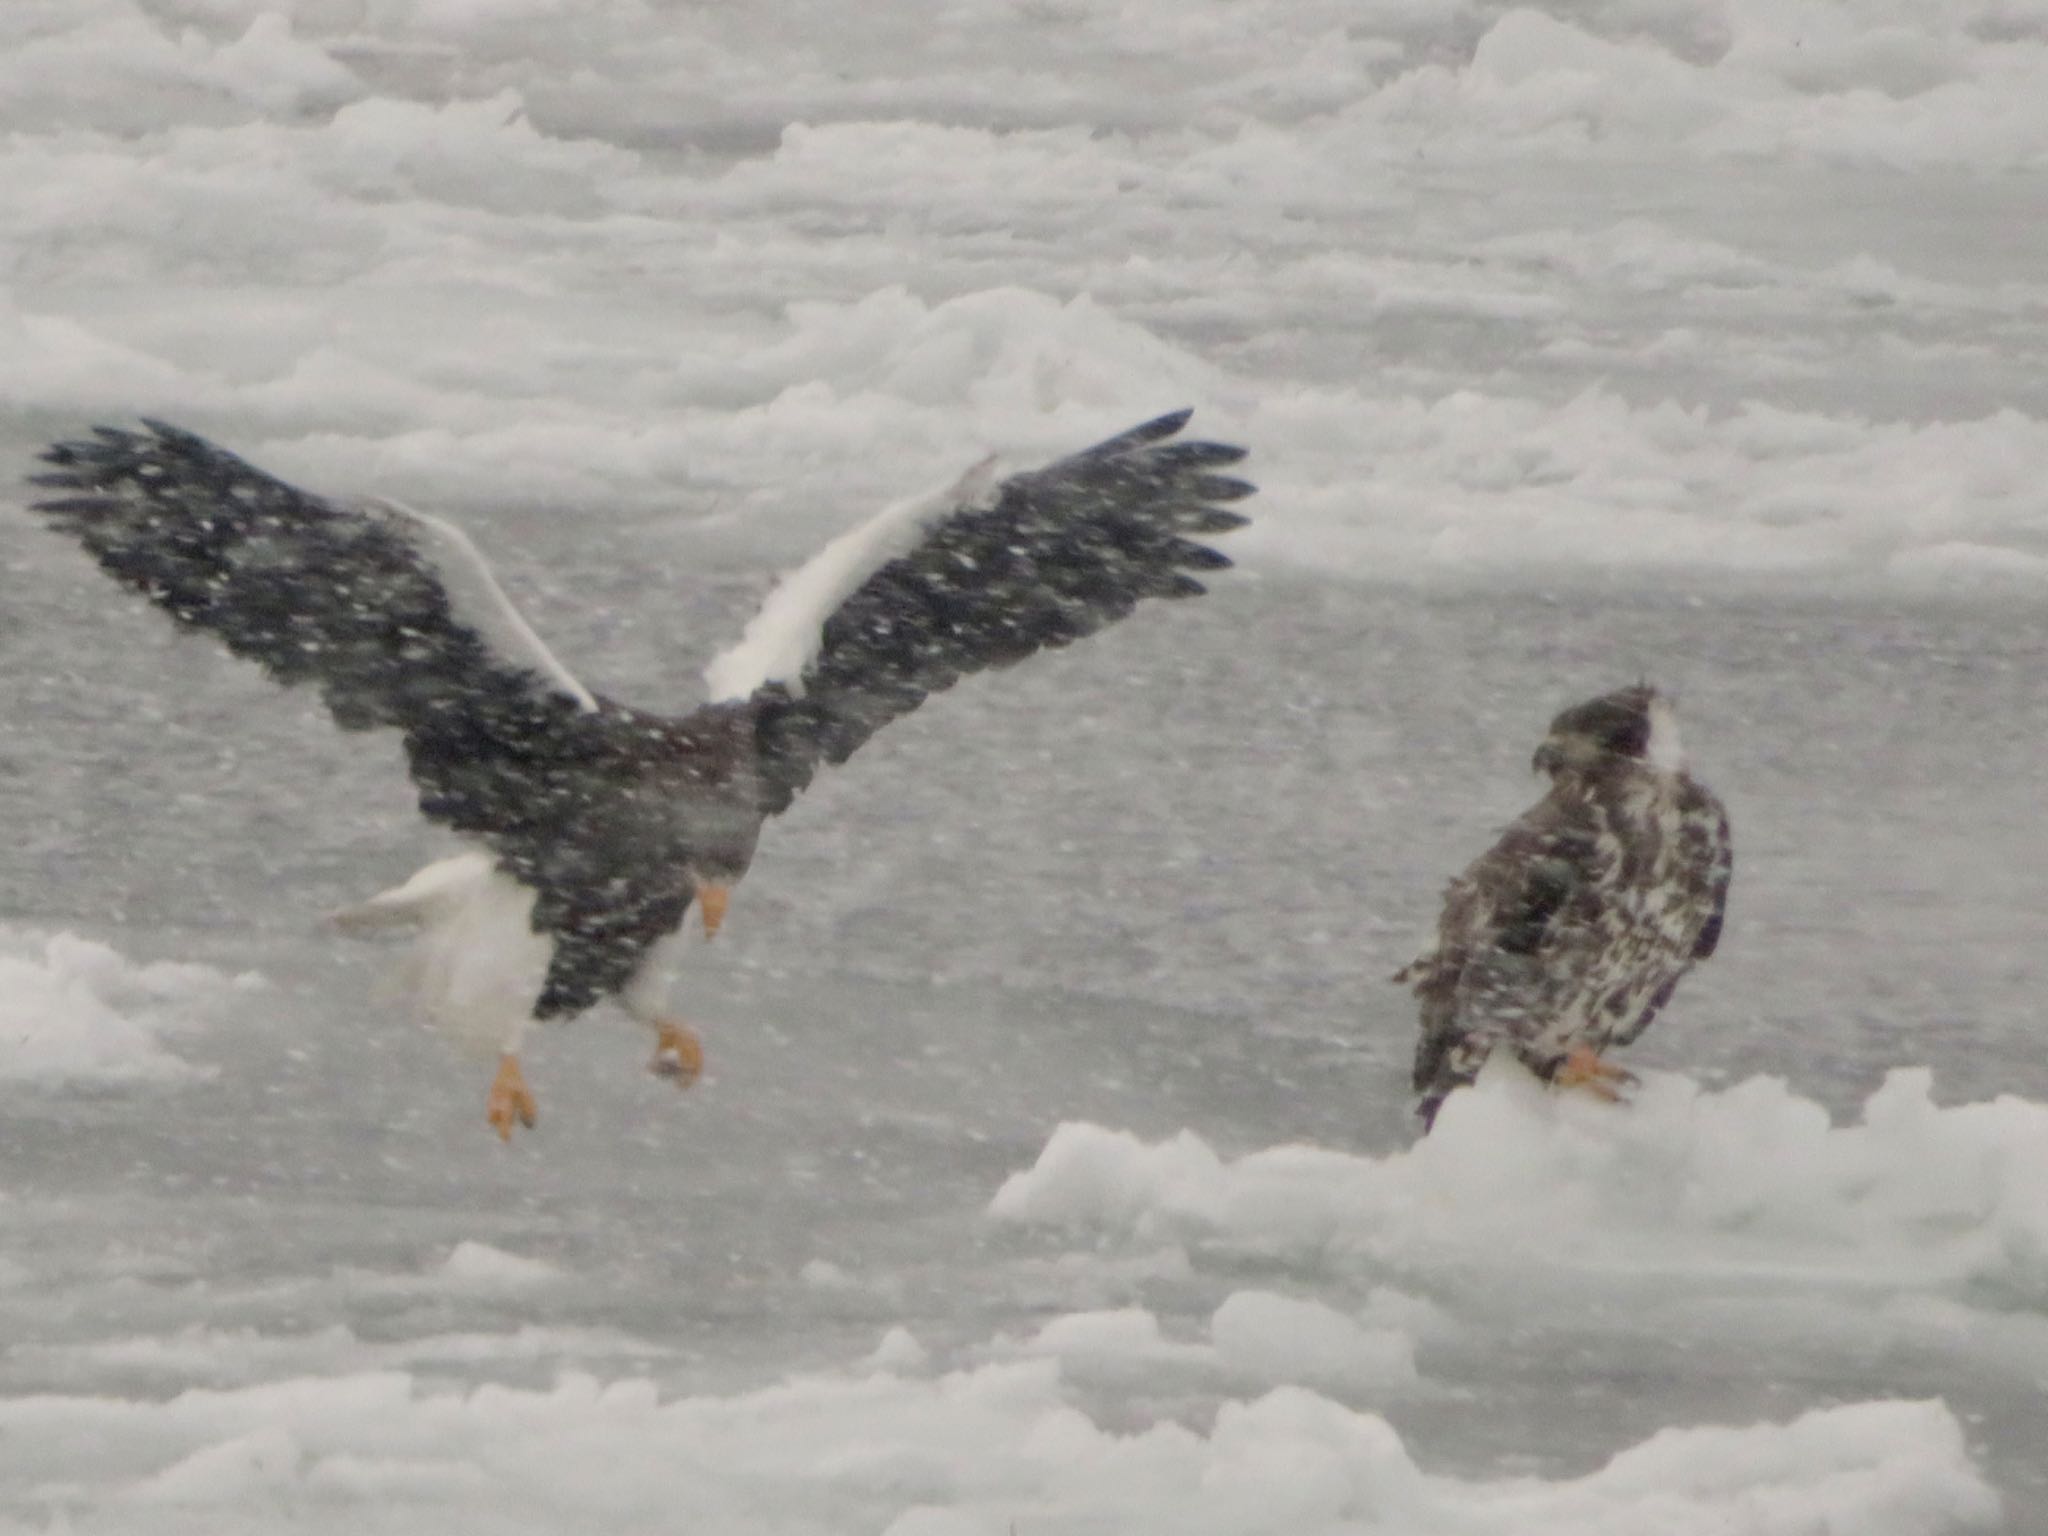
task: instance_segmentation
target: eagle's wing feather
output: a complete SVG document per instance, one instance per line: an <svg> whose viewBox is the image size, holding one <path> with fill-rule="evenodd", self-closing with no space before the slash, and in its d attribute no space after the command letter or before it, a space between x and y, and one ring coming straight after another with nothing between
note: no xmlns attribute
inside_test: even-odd
<svg viewBox="0 0 2048 1536"><path fill-rule="evenodd" d="M823 763L842 763L880 727L971 672L1010 665L1043 648L1063 646L1126 616L1144 597L1188 597L1206 590L1190 572L1226 568L1230 560L1198 539L1240 526L1248 519L1220 504L1251 495L1251 484L1215 472L1245 457L1242 449L1212 442L1172 442L1191 414L1185 410L1155 419L1051 465L994 482L986 464L944 492L894 509L835 543L784 583L740 645L714 663L709 675L715 697L752 697L758 723L763 811L782 812Z"/></svg>
<svg viewBox="0 0 2048 1536"><path fill-rule="evenodd" d="M1713 956L1721 937L1732 876L1732 838L1729 819L1722 804L1702 787L1697 787L1703 802L1696 813L1711 850L1704 862L1708 914L1694 943L1692 957L1696 962Z"/></svg>
<svg viewBox="0 0 2048 1536"><path fill-rule="evenodd" d="M236 654L255 660L282 683L314 683L342 728L411 727L423 717L482 695L524 699L532 709L595 710L595 700L545 647L509 602L467 537L449 524L386 502L339 503L297 489L190 432L152 421L144 434L98 427L96 439L56 444L42 456L56 468L33 478L49 495L35 505L54 525L76 537L109 573L184 623L214 633Z"/></svg>
<svg viewBox="0 0 2048 1536"><path fill-rule="evenodd" d="M366 516L382 522L429 566L447 594L452 616L478 634L496 659L531 676L549 690L571 700L586 712L598 709L598 701L553 654L507 596L469 535L456 524L385 498L363 498L352 505Z"/></svg>
<svg viewBox="0 0 2048 1536"><path fill-rule="evenodd" d="M467 537L450 524L384 501L330 501L273 478L197 435L151 422L145 434L99 427L93 440L57 444L43 456L53 467L34 482L51 493L36 508L83 544L107 571L186 625L209 632L286 684L313 684L342 728L400 730L423 814L491 847L506 870L537 890L534 925L558 941L543 1011L572 1012L619 983L654 936L676 925L690 899L670 797L648 791L650 741L664 723L595 699L559 662L518 614Z"/></svg>
<svg viewBox="0 0 2048 1536"><path fill-rule="evenodd" d="M1686 776L1680 793L1678 843L1682 858L1675 880L1674 901L1667 907L1667 920L1673 928L1663 956L1671 971L1649 998L1634 1021L1614 1034L1612 1044L1629 1045L1647 1029L1675 993L1676 986L1691 966L1713 955L1721 938L1732 875L1732 841L1729 819L1721 802L1698 781Z"/></svg>
<svg viewBox="0 0 2048 1536"><path fill-rule="evenodd" d="M1536 953L1543 945L1557 919L1575 893L1586 883L1588 875L1583 859L1575 856L1574 844L1558 839L1513 868L1511 881L1494 892L1494 901L1486 923L1486 941L1504 952L1527 955Z"/></svg>

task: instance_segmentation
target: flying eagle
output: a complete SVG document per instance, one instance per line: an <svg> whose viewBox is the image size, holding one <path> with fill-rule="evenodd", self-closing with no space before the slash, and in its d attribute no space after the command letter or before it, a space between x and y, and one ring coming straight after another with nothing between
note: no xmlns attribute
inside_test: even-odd
<svg viewBox="0 0 2048 1536"><path fill-rule="evenodd" d="M710 701L680 718L644 712L590 691L561 664L511 605L469 539L451 524L382 499L328 499L283 483L196 434L155 422L49 448L38 511L185 627L206 630L286 684L313 684L341 729L400 731L422 813L477 845L341 915L342 926L417 929L414 980L426 1017L501 1054L486 1113L502 1138L535 1119L518 1052L531 1021L574 1017L611 995L657 1035L653 1069L687 1085L702 1068L701 1044L665 1002L687 908L697 903L707 937L716 931L766 818L786 810L822 764L842 763L878 729L965 675L1070 643L1126 616L1142 598L1188 598L1206 590L1193 575L1231 564L1200 540L1248 521L1225 506L1255 488L1218 471L1245 456L1240 447L1175 439L1191 412L1162 416L1057 463L998 479L989 459L940 492L903 502L835 540L779 584L739 641L707 667Z"/></svg>
<svg viewBox="0 0 2048 1536"><path fill-rule="evenodd" d="M1691 966L1715 952L1733 866L1729 822L1720 800L1684 769L1673 706L1646 684L1597 697L1558 714L1532 765L1551 776L1551 790L1447 888L1436 947L1396 975L1420 997L1421 1027L1413 1078L1426 1130L1449 1092L1472 1081L1495 1046L1506 1045L1538 1076L1560 1086L1581 1085L1610 1100L1632 1076L1602 1059L1609 1046L1629 1044L1647 1028Z"/></svg>

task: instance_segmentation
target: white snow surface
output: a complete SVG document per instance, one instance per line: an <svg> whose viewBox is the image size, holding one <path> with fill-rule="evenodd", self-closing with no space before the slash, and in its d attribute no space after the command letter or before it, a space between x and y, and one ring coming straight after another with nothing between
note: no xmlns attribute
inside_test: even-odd
<svg viewBox="0 0 2048 1536"><path fill-rule="evenodd" d="M105 943L67 932L43 935L0 926L0 1081L71 1087L95 1084L174 1084L206 1073L172 1048L179 1037L199 1029L230 995L262 986L255 974L230 975L207 965L172 961L135 963Z"/></svg>
<svg viewBox="0 0 2048 1536"><path fill-rule="evenodd" d="M519 1291L532 1286L555 1283L564 1277L557 1267L544 1261L514 1254L474 1240L467 1240L457 1244L440 1271L451 1283L472 1288Z"/></svg>
<svg viewBox="0 0 2048 1536"><path fill-rule="evenodd" d="M1141 1379L1153 1376L1215 1378L1234 1386L1299 1384L1333 1390L1382 1395L1411 1386L1417 1381L1413 1338L1402 1327L1375 1327L1321 1302L1249 1288L1228 1295L1209 1320L1207 1341L1171 1339L1153 1312L1139 1306L1066 1314L1044 1325L1034 1337L1013 1347L1021 1354L1053 1357L1075 1376Z"/></svg>

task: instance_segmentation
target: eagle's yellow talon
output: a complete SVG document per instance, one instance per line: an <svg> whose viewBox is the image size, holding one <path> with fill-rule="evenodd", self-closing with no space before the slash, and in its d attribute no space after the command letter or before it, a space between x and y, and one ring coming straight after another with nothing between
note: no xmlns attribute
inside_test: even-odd
<svg viewBox="0 0 2048 1536"><path fill-rule="evenodd" d="M1634 1073L1609 1063L1584 1044L1574 1044L1552 1076L1552 1083L1559 1088L1582 1087L1595 1096L1609 1102L1622 1102L1622 1087L1640 1082Z"/></svg>
<svg viewBox="0 0 2048 1536"><path fill-rule="evenodd" d="M525 1083L516 1054L505 1053L487 1101L487 1119L503 1141L510 1141L515 1123L532 1129L537 1120L537 1101Z"/></svg>
<svg viewBox="0 0 2048 1536"><path fill-rule="evenodd" d="M676 1021L666 1021L659 1026L657 1032L657 1047L648 1069L656 1075L674 1078L679 1088L688 1088L701 1074L704 1060L701 1042L693 1031Z"/></svg>

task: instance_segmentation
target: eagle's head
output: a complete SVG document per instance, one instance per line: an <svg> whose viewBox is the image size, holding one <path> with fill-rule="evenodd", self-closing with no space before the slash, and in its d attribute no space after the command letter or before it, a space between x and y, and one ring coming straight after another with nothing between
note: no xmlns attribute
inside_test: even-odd
<svg viewBox="0 0 2048 1536"><path fill-rule="evenodd" d="M1638 683L1571 707L1554 718L1547 737L1534 754L1532 767L1556 779L1567 774L1593 774L1628 764L1674 773L1683 765L1676 719L1671 703L1647 683Z"/></svg>
<svg viewBox="0 0 2048 1536"><path fill-rule="evenodd" d="M687 850L684 867L707 940L715 936L724 921L731 891L751 866L764 818L753 708L744 700L710 704L680 722L660 721L654 726L654 745L661 754L670 800L671 834Z"/></svg>

